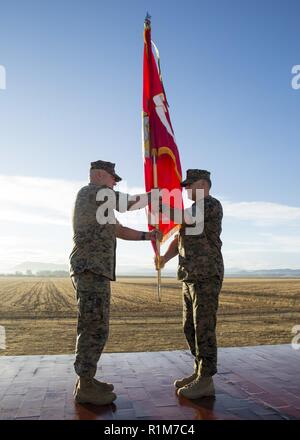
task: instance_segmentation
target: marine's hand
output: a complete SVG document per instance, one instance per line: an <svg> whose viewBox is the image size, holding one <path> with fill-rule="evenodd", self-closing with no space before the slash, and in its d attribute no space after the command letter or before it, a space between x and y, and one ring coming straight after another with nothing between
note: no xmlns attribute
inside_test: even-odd
<svg viewBox="0 0 300 440"><path fill-rule="evenodd" d="M160 256L156 255L154 258L154 261L156 270L163 269L163 267L164 267L166 263L165 258L164 256Z"/></svg>
<svg viewBox="0 0 300 440"><path fill-rule="evenodd" d="M152 240L156 241L157 240L161 241L163 237L163 235L161 231L157 229L153 229L155 230L150 231L147 235L148 240Z"/></svg>

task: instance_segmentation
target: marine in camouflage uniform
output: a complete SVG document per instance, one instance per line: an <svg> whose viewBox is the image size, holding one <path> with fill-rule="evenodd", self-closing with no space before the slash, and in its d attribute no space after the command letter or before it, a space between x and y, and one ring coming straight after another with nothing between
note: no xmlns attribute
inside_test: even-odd
<svg viewBox="0 0 300 440"><path fill-rule="evenodd" d="M76 293L78 308L78 317L75 368L77 375L81 377L94 377L97 369L97 364L107 340L109 331L110 289L110 280L115 280L115 274L116 224L101 224L97 223L96 213L100 203L95 200L99 189L108 189L105 185L90 183L78 192L73 213L74 246L70 256L70 274ZM100 161L91 164L91 169L104 169L115 174L115 181L118 182L122 179L114 173L114 168L112 164Z"/></svg>
<svg viewBox="0 0 300 440"><path fill-rule="evenodd" d="M101 202L97 201L96 197L99 190L103 189L114 196L116 201L115 209L120 210L120 202L121 196L127 196L114 190L106 185L91 182L78 192L73 213L74 246L70 256L70 274L76 293L78 308L78 318L76 348L75 371L80 378L93 379L96 373L97 364L107 340L109 332L109 322L110 300L111 294L110 281L115 281L116 237L124 238L130 240L136 240L155 239L157 231L149 233L138 231L124 227L117 222L112 208L109 213L110 219L116 221L103 224L98 222L96 216L97 210L106 199ZM113 177L113 185L122 179L114 172L115 165L109 162L98 161L91 164L91 170L104 170L109 174L109 178ZM144 206L148 203L148 194L136 196L136 201L140 201L143 196L145 201ZM129 202L124 209L135 209ZM97 399L92 399L92 403L97 403ZM108 391L112 391L112 387L108 387Z"/></svg>
<svg viewBox="0 0 300 440"><path fill-rule="evenodd" d="M221 203L208 193L204 198L204 227L202 233L193 235L187 233L186 229L197 226L182 225L178 236L171 244L166 254L162 259L163 264L176 255L179 254L178 279L182 281L183 301L183 328L191 352L195 359L194 368L194 374L187 378L174 382L177 389L185 386L197 378L211 378L217 371L217 351L216 326L219 297L224 275L224 268L221 250L222 242L220 238L223 213ZM187 171L187 179L180 184L188 188L195 182L203 180L211 184L209 171L192 169ZM194 216L197 202L195 201L191 209Z"/></svg>
<svg viewBox="0 0 300 440"><path fill-rule="evenodd" d="M204 198L204 231L199 235L186 235L184 225L180 230L178 244L179 258L178 279L183 281L183 324L184 332L192 354L195 358L195 370L199 372L201 376L213 376L217 371L216 315L218 308L218 302L224 274L223 260L221 252L222 243L220 237L223 212L221 203L210 195Z"/></svg>

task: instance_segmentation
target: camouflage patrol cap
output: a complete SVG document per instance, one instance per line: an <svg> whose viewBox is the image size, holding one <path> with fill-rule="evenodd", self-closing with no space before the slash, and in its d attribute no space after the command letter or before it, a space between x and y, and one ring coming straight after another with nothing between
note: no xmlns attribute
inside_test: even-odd
<svg viewBox="0 0 300 440"><path fill-rule="evenodd" d="M122 178L115 173L115 164L110 162L99 160L98 161L92 162L91 163L91 169L102 169L106 171L114 177L116 182L118 182L122 180Z"/></svg>
<svg viewBox="0 0 300 440"><path fill-rule="evenodd" d="M181 186L184 187L188 184L191 184L201 179L205 179L206 180L211 184L210 176L210 172L206 170L194 169L188 169L187 171L186 178L185 180L181 182Z"/></svg>

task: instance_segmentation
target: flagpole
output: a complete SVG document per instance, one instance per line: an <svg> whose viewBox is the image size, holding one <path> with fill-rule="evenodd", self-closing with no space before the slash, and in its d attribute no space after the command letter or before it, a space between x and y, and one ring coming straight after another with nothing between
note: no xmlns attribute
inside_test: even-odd
<svg viewBox="0 0 300 440"><path fill-rule="evenodd" d="M161 302L161 280L160 257L160 243L159 239L156 239L157 261L157 289L158 301ZM158 184L157 161L157 149L153 148L153 149L150 148L152 158L153 172L153 185L155 189L158 189ZM151 29L151 17L149 13L147 11L147 14L145 18L144 23L145 28ZM158 230L159 228L159 214L156 214L155 215L158 222L155 226ZM150 140L151 136L149 136L149 147L151 142ZM149 52L151 49L151 41L150 43ZM157 215L158 215L158 221L157 219Z"/></svg>
<svg viewBox="0 0 300 440"><path fill-rule="evenodd" d="M157 289L158 301L161 302L161 278L160 257L160 243L159 239L156 239L157 259L158 257L157 264ZM157 150L153 148L152 152L153 162L153 177L154 189L158 189L157 167L157 160L156 162L157 156ZM157 229L159 228L159 224L155 225Z"/></svg>

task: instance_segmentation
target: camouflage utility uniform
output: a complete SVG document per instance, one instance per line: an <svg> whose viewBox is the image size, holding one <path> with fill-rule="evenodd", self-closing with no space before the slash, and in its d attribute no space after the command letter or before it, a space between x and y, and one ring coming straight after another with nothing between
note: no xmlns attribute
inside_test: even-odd
<svg viewBox="0 0 300 440"><path fill-rule="evenodd" d="M95 216L100 203L96 201L96 195L100 188L108 188L90 183L79 191L77 196L73 215L74 245L70 258L70 274L76 293L78 308L78 317L76 351L75 370L78 376L91 378L95 376L99 359L108 338L109 328L110 294L110 280L115 280L116 224L99 224ZM109 189L107 191L113 191L118 201L119 193Z"/></svg>
<svg viewBox="0 0 300 440"><path fill-rule="evenodd" d="M202 233L197 235L186 235L184 226L180 229L178 244L179 256L178 279L183 281L183 325L186 338L192 354L195 358L195 372L199 372L202 377L214 375L217 371L216 317L218 306L218 301L223 279L224 271L223 260L221 252L222 243L220 239L222 218L223 214L222 207L219 201L211 196L207 196L204 200L204 229Z"/></svg>

